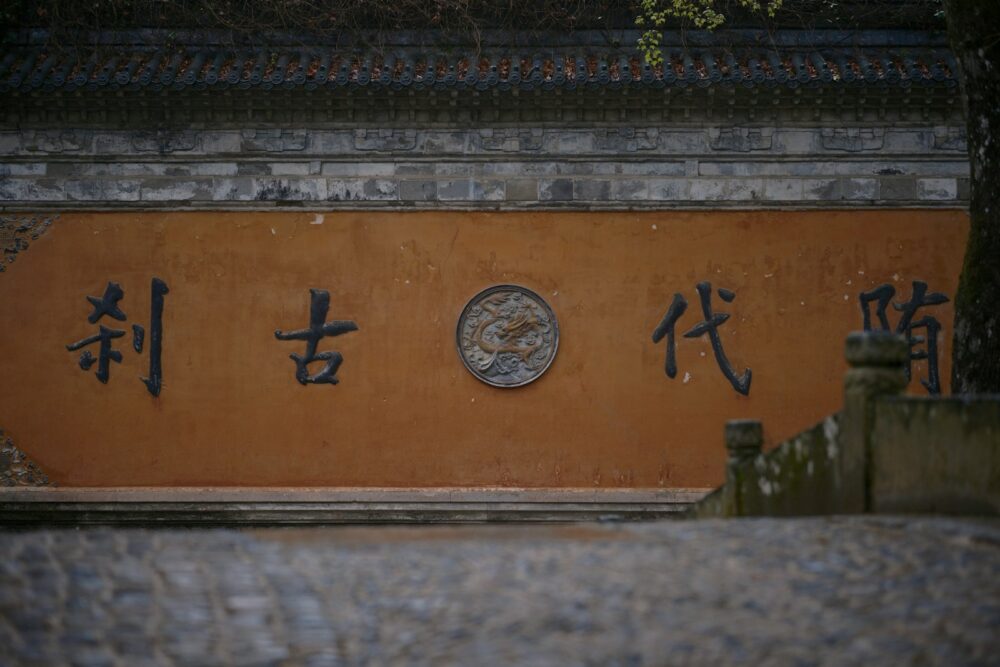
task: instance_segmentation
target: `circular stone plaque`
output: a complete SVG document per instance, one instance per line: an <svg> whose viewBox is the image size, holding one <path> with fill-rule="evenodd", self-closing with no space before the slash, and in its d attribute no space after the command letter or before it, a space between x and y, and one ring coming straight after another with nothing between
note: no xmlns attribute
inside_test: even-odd
<svg viewBox="0 0 1000 667"><path fill-rule="evenodd" d="M459 355L467 369L482 382L499 387L518 387L532 382L545 372L554 359L558 345L558 323L552 310L540 296L531 290L515 285L497 285L482 291L471 299L462 312L457 325L457 344Z"/></svg>

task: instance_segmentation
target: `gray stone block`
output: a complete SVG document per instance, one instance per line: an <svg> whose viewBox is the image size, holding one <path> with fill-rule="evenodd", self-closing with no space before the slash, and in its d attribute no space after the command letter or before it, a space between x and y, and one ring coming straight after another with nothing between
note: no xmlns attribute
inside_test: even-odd
<svg viewBox="0 0 1000 667"><path fill-rule="evenodd" d="M306 132L302 130L242 130L241 134L242 152L263 152L267 153L274 152L301 151L306 148Z"/></svg>
<svg viewBox="0 0 1000 667"><path fill-rule="evenodd" d="M878 198L878 183L877 179L871 178L850 178L841 180L840 189L842 198L846 200L874 200Z"/></svg>
<svg viewBox="0 0 1000 667"><path fill-rule="evenodd" d="M619 164L615 172L628 176L641 176L645 175L654 176L684 176L686 173L686 163L682 162L666 161L650 161L648 162L625 162Z"/></svg>
<svg viewBox="0 0 1000 667"><path fill-rule="evenodd" d="M22 136L20 132L10 131L4 131L0 133L0 155L11 156L22 152Z"/></svg>
<svg viewBox="0 0 1000 667"><path fill-rule="evenodd" d="M161 174L168 176L234 176L239 173L238 162L200 162L183 164L169 163L154 163L154 166L162 169ZM131 175L129 168L121 172L125 175ZM150 166L147 162L146 167Z"/></svg>
<svg viewBox="0 0 1000 667"><path fill-rule="evenodd" d="M762 199L769 201L798 201L802 199L802 183L801 179L790 179L772 178L764 180L764 190Z"/></svg>
<svg viewBox="0 0 1000 667"><path fill-rule="evenodd" d="M45 176L47 173L47 163L6 163L0 165L0 176L4 177L15 176Z"/></svg>
<svg viewBox="0 0 1000 667"><path fill-rule="evenodd" d="M444 154L453 155L471 154L476 152L473 147L478 139L473 131L422 131L417 133L414 139L414 147L416 152L428 155Z"/></svg>
<svg viewBox="0 0 1000 667"><path fill-rule="evenodd" d="M690 179L652 179L647 182L647 196L650 201L682 201L690 199L690 194L689 189L692 185Z"/></svg>
<svg viewBox="0 0 1000 667"><path fill-rule="evenodd" d="M820 133L813 129L798 129L776 128L772 138L772 152L781 155L797 155L821 153L825 150Z"/></svg>
<svg viewBox="0 0 1000 667"><path fill-rule="evenodd" d="M36 153L35 152L60 154L68 152L73 153L89 151L93 144L93 132L88 131L28 130L23 133L20 144L22 152Z"/></svg>
<svg viewBox="0 0 1000 667"><path fill-rule="evenodd" d="M557 174L562 163L551 161L527 162L518 161L508 162L491 161L482 163L482 173L486 175L509 176L547 176Z"/></svg>
<svg viewBox="0 0 1000 667"><path fill-rule="evenodd" d="M767 151L771 149L774 128L710 128L708 132L710 146L712 150L734 152Z"/></svg>
<svg viewBox="0 0 1000 667"><path fill-rule="evenodd" d="M242 147L242 137L238 131L230 130L232 131L205 131L201 132L201 149L206 155L221 154L236 154L240 152Z"/></svg>
<svg viewBox="0 0 1000 667"><path fill-rule="evenodd" d="M107 202L126 201L138 201L140 198L141 187L140 181L136 180L112 179L101 180L101 195L100 199Z"/></svg>
<svg viewBox="0 0 1000 667"><path fill-rule="evenodd" d="M241 178L218 178L213 180L212 189L212 201L253 201L255 193L254 178L243 177Z"/></svg>
<svg viewBox="0 0 1000 667"><path fill-rule="evenodd" d="M722 176L737 177L754 175L764 173L764 169L769 166L769 163L738 161L734 161L718 162L701 160L698 165L698 176ZM682 169L679 175L685 175Z"/></svg>
<svg viewBox="0 0 1000 667"><path fill-rule="evenodd" d="M143 144L136 146L133 141L134 138L127 133L103 133L95 136L94 141L94 152L101 154L116 155L126 155L137 152L143 152L141 147Z"/></svg>
<svg viewBox="0 0 1000 667"><path fill-rule="evenodd" d="M444 201L459 201L472 199L472 181L468 179L463 179L459 180L439 180L437 186L437 195L439 200Z"/></svg>
<svg viewBox="0 0 1000 667"><path fill-rule="evenodd" d="M612 181L611 190L611 199L617 201L641 201L648 199L649 189L648 183L644 180L636 180L631 179Z"/></svg>
<svg viewBox="0 0 1000 667"><path fill-rule="evenodd" d="M596 140L593 132L574 130L563 130L561 131L549 131L543 138L543 152L550 155L581 155L596 152Z"/></svg>
<svg viewBox="0 0 1000 667"><path fill-rule="evenodd" d="M437 176L450 177L465 177L478 176L481 172L481 163L473 162L436 162L432 164L434 169L433 173Z"/></svg>
<svg viewBox="0 0 1000 667"><path fill-rule="evenodd" d="M486 129L478 131L477 144L482 150L493 152L506 152L537 151L543 146L544 134L541 129L523 129L509 128L500 130Z"/></svg>
<svg viewBox="0 0 1000 667"><path fill-rule="evenodd" d="M962 127L944 127L934 127L934 148L943 151L952 151L965 153L967 149L966 129Z"/></svg>
<svg viewBox="0 0 1000 667"><path fill-rule="evenodd" d="M140 196L141 201L186 201L198 199L209 199L214 190L212 183L192 180L182 181L167 179L147 179L141 181Z"/></svg>
<svg viewBox="0 0 1000 667"><path fill-rule="evenodd" d="M436 181L430 180L403 180L399 182L399 199L409 201L430 201L436 199L437 195L437 185Z"/></svg>
<svg viewBox="0 0 1000 667"><path fill-rule="evenodd" d="M161 130L157 131L126 133L124 136L130 139L132 151L139 153L153 153L162 154L194 151L199 142L199 133L195 131L173 131ZM95 140L95 151L117 154L129 151L119 148L119 142L109 140L113 138L103 134ZM104 151L100 150L101 142L110 142L110 146Z"/></svg>
<svg viewBox="0 0 1000 667"><path fill-rule="evenodd" d="M64 201L68 197L58 181L54 181L35 179L5 178L0 180L0 199L7 202L16 201L35 201L39 202L50 201Z"/></svg>
<svg viewBox="0 0 1000 667"><path fill-rule="evenodd" d="M883 200L911 200L916 199L917 188L915 179L906 177L887 177L879 180L879 198Z"/></svg>
<svg viewBox="0 0 1000 667"><path fill-rule="evenodd" d="M917 198L921 200L955 200L958 194L957 179L933 178L928 179L916 179L916 190Z"/></svg>
<svg viewBox="0 0 1000 667"><path fill-rule="evenodd" d="M473 182L472 192L473 199L477 201L503 201L506 197L506 185L504 181L492 180L487 180L483 181L477 180Z"/></svg>
<svg viewBox="0 0 1000 667"><path fill-rule="evenodd" d="M658 139L659 154L678 154L693 153L704 154L710 152L707 134L702 130L674 130L668 131L664 130L659 132Z"/></svg>
<svg viewBox="0 0 1000 667"><path fill-rule="evenodd" d="M254 194L254 199L258 201L321 201L327 198L327 183L325 179L311 179L259 178L253 180Z"/></svg>
<svg viewBox="0 0 1000 667"><path fill-rule="evenodd" d="M801 185L802 199L808 201L828 202L842 199L841 181L838 179L801 179Z"/></svg>
<svg viewBox="0 0 1000 667"><path fill-rule="evenodd" d="M398 183L394 180L382 179L368 179L364 185L364 195L367 200L378 201L394 200L398 199L399 193Z"/></svg>
<svg viewBox="0 0 1000 667"><path fill-rule="evenodd" d="M351 154L354 150L354 132L339 130L328 130L326 131L311 131L307 137L308 153L324 157Z"/></svg>
<svg viewBox="0 0 1000 667"><path fill-rule="evenodd" d="M753 201L762 199L764 188L764 179L756 178L758 179L728 179L725 183L725 196L727 200L734 201Z"/></svg>
<svg viewBox="0 0 1000 667"><path fill-rule="evenodd" d="M579 162L575 161L569 162L560 161L555 164L557 174L567 176L588 176L594 173L595 162Z"/></svg>
<svg viewBox="0 0 1000 667"><path fill-rule="evenodd" d="M961 201L967 201L970 199L971 195L970 179L966 178L957 179L957 199Z"/></svg>
<svg viewBox="0 0 1000 667"><path fill-rule="evenodd" d="M592 163L592 173L595 175L613 175L621 173L620 167L621 167L620 163L614 160L610 161L603 161Z"/></svg>
<svg viewBox="0 0 1000 667"><path fill-rule="evenodd" d="M435 175L436 163L432 161L427 162L399 163L380 164L379 167L388 167L392 169L392 173L397 176L410 176L431 177Z"/></svg>
<svg viewBox="0 0 1000 667"><path fill-rule="evenodd" d="M885 140L883 146L886 152L901 153L899 152L925 154L930 153L934 148L935 139L933 130L905 128L891 129L884 130Z"/></svg>
<svg viewBox="0 0 1000 667"><path fill-rule="evenodd" d="M882 149L885 141L885 130L881 128L847 128L841 129L825 128L821 130L822 146L825 150L853 152L876 151Z"/></svg>
<svg viewBox="0 0 1000 667"><path fill-rule="evenodd" d="M329 201L356 201L365 199L364 189L367 181L354 179L332 179L326 179L326 185L327 193L325 199Z"/></svg>
<svg viewBox="0 0 1000 667"><path fill-rule="evenodd" d="M270 175L281 176L306 176L320 173L319 172L320 167L319 162L274 162L266 164L270 170Z"/></svg>
<svg viewBox="0 0 1000 667"><path fill-rule="evenodd" d="M573 184L573 199L584 201L606 201L610 200L611 186L610 180L591 180L576 180Z"/></svg>
<svg viewBox="0 0 1000 667"><path fill-rule="evenodd" d="M266 163L261 162L241 161L237 166L238 168L237 173L241 176L267 176L271 175L270 166Z"/></svg>
<svg viewBox="0 0 1000 667"><path fill-rule="evenodd" d="M727 198L727 179L710 179L702 178L700 179L691 180L689 184L688 197L691 201L701 202L702 201L719 201ZM671 197L675 199L678 197Z"/></svg>
<svg viewBox="0 0 1000 667"><path fill-rule="evenodd" d="M569 179L556 179L554 180L540 180L538 188L539 200L544 201L570 201L573 197L573 181Z"/></svg>
<svg viewBox="0 0 1000 667"><path fill-rule="evenodd" d="M507 200L514 201L534 201L538 200L538 181L533 179L515 179L506 181L505 191Z"/></svg>
<svg viewBox="0 0 1000 667"><path fill-rule="evenodd" d="M627 127L598 131L595 136L594 143L595 149L604 152L631 153L642 151L650 151L658 148L659 138L659 130L655 128L645 128L639 129Z"/></svg>
<svg viewBox="0 0 1000 667"><path fill-rule="evenodd" d="M419 166L423 168L423 173L429 174L433 172L433 165L409 165L398 165L392 162L327 162L319 163L312 160L309 164L311 170L310 174L320 173L326 176L340 176L347 177L358 176L371 178L395 176L401 174L415 172L403 170L403 167Z"/></svg>
<svg viewBox="0 0 1000 667"><path fill-rule="evenodd" d="M416 145L416 130L410 129L386 129L372 130L360 129L354 131L354 149L361 151L412 151Z"/></svg>

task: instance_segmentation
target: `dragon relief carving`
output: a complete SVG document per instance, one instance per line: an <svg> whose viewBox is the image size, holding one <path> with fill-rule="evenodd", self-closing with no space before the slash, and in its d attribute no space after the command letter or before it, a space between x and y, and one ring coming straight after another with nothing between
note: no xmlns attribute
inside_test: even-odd
<svg viewBox="0 0 1000 667"><path fill-rule="evenodd" d="M553 361L558 343L558 326L554 314L542 298L533 292L519 286L501 285L486 289L471 300L460 317L458 331L458 348L464 364L479 379L494 386L513 387L527 384L541 375Z"/></svg>

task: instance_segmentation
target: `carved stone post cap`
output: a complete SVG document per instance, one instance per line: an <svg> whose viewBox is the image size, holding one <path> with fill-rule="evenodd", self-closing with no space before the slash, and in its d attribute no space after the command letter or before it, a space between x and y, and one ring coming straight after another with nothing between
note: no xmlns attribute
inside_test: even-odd
<svg viewBox="0 0 1000 667"><path fill-rule="evenodd" d="M760 452L763 444L763 429L760 420L740 419L727 421L725 425L725 444L731 455L739 451L741 457L750 454L755 455Z"/></svg>
<svg viewBox="0 0 1000 667"><path fill-rule="evenodd" d="M884 331L861 331L850 333L846 340L846 359L851 367L899 367L905 365L909 357L910 351L906 340L903 336Z"/></svg>

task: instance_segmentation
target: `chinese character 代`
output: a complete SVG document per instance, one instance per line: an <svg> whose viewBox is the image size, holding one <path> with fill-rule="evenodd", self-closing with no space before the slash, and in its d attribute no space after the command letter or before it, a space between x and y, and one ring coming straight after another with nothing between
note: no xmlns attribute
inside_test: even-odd
<svg viewBox="0 0 1000 667"><path fill-rule="evenodd" d="M699 294L704 319L682 335L688 339L708 334L719 368L737 392L748 396L752 377L752 370L748 368L738 377L725 353L718 329L731 316L727 313L713 312L711 303L712 287L710 282L702 281L695 286ZM675 353L675 325L687 309L687 302L680 293L675 293L674 298L664 317L652 334L653 342L657 343L666 336L667 340L665 371L668 377L675 378L677 371ZM735 293L728 289L720 288L716 292L725 302L730 303L735 299Z"/></svg>

